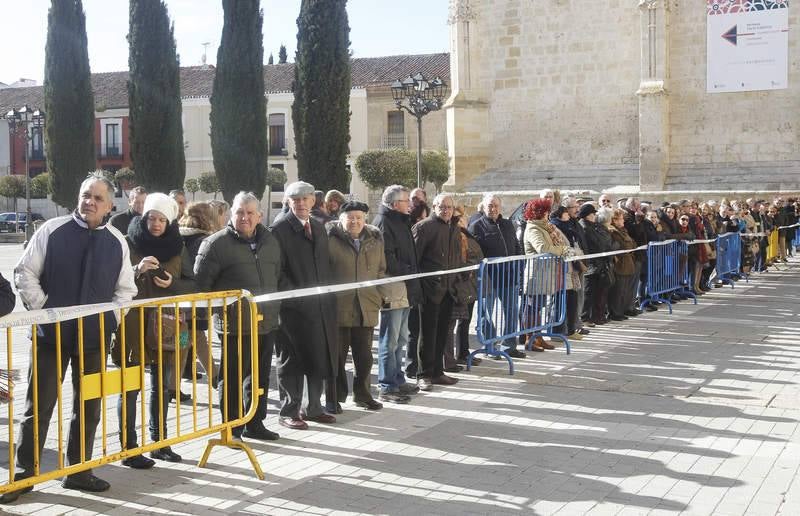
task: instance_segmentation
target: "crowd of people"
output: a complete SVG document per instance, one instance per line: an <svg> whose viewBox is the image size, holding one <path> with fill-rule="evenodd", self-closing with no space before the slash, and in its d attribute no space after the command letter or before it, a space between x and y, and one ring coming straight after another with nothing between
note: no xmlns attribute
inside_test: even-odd
<svg viewBox="0 0 800 516"><path fill-rule="evenodd" d="M705 240L727 232L743 232L743 272L762 271L791 254L794 230L777 228L797 223L798 203L793 199L668 203L657 207L633 197L615 201L605 194L597 200L547 190L525 204L520 221L507 219L500 195L485 194L472 217L452 194L440 193L429 202L426 191L393 184L385 189L375 214L364 201L350 200L336 190L324 193L302 180L286 186L284 209L267 228L257 196L241 191L229 206L223 201L187 203L183 191L148 192L140 186L130 190L128 210L111 217L113 186L99 174L92 174L82 183L76 212L49 221L37 231L15 269L16 288L27 309L171 296L186 293L246 289L256 296L282 291L443 271L375 286L262 303L258 308L263 318L252 326L248 310L238 310L232 305L209 314L198 311L196 330L213 334L223 343L219 366L208 347L211 339L196 338L194 354L184 336L185 323L166 312L131 310L125 316L124 332L113 324L115 314L107 313L103 327L95 315L83 319L84 373L98 371L106 359L100 342L111 342L110 353L116 366L148 366L148 430L152 442L165 439L170 402L187 400L171 373L178 368L191 380L197 367L187 359L194 355L217 392L223 421L234 421L256 405L254 418L232 431L234 437L276 441L280 435L266 428L267 398L253 392L250 347L231 345L256 330L260 385L268 385L274 356L280 402L279 425L296 430L308 429L309 423L334 424L349 395L357 407L377 411L386 403L406 404L419 392L456 384L470 353L470 326L478 296L505 316L498 321L482 318L483 333L503 336L497 347L513 358L526 358L524 349L539 352L556 347L537 332L518 335L544 294L529 277L497 273L478 291L475 270L443 273L492 258L553 254L569 259L564 284L566 318L554 332L580 341L591 327L638 316L646 288L647 254L641 251L581 259L585 255L623 250L668 239ZM79 359L75 321L61 324L62 357L56 361L54 324L38 325L38 404L34 404L30 381L16 450L17 480L33 475L33 410L38 410L40 454L56 399L56 378ZM66 454L70 465L90 458L101 408L99 399L80 403L77 368L73 368L73 410ZM674 296L699 295L714 287L715 246L703 243L689 246L690 283ZM122 449L139 447L136 429L138 389L117 404ZM177 462L182 458L168 447L124 459L123 464L136 469L151 468L157 460ZM66 476L63 487L104 492L110 485L88 471ZM378 328L377 391L371 385L373 332ZM80 446L80 412L85 412L84 446ZM29 488L4 494L2 502L12 501ZM346 371L348 353L353 356L352 384ZM136 344L145 330L144 357ZM0 276L0 291L10 288Z"/></svg>

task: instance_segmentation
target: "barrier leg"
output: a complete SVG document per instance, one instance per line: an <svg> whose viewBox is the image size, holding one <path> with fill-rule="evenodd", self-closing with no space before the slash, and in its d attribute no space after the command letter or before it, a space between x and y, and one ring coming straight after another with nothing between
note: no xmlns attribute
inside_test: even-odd
<svg viewBox="0 0 800 516"><path fill-rule="evenodd" d="M234 449L240 449L246 453L253 467L255 474L260 480L264 480L265 476L261 468L251 447L247 444L241 441L233 439L230 426L221 430L221 439L210 439L207 444L203 454L198 464L198 467L206 467L206 465L212 449L215 446L223 446Z"/></svg>
<svg viewBox="0 0 800 516"><path fill-rule="evenodd" d="M547 336L553 338L551 339L556 339L560 340L564 343L567 354L571 354L571 348L570 343L567 337L563 335L549 332L539 334L542 336Z"/></svg>
<svg viewBox="0 0 800 516"><path fill-rule="evenodd" d="M488 358L489 356L496 357L502 357L506 359L509 364L509 374L514 375L514 367L513 360L505 351L501 350L495 349L495 344L487 344L484 348L473 351L468 355L466 367L467 371L470 371L473 359L478 353L484 353Z"/></svg>

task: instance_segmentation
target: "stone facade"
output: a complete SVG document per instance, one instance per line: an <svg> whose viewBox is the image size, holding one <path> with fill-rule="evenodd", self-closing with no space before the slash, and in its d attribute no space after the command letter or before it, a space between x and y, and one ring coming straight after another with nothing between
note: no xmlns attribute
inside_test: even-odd
<svg viewBox="0 0 800 516"><path fill-rule="evenodd" d="M789 88L782 90L718 94L706 94L706 4L695 0L662 0L577 2L568 0L451 0L451 73L454 88L448 106L448 145L451 155L452 174L450 183L454 190L519 189L526 180L530 190L557 185L560 174L594 176L589 183L597 190L612 188L655 192L694 185L692 189L719 190L722 183L758 190L763 179L770 179L770 189L800 189L800 65L797 40L790 34ZM790 11L790 27L798 22L796 11ZM573 187L574 179L565 176L566 186ZM631 168L639 169L632 180Z"/></svg>

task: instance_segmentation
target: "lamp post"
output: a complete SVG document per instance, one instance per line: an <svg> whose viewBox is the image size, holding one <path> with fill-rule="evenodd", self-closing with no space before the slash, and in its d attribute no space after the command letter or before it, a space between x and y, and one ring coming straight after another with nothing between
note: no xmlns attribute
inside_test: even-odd
<svg viewBox="0 0 800 516"><path fill-rule="evenodd" d="M32 109L29 105L25 105L17 109L11 109L5 116L9 125L9 133L17 135L23 135L25 144L25 184L26 206L26 217L25 226L26 242L31 240L33 231L30 189L30 154L29 145L33 137L30 130L30 124L32 123L39 127L43 124L45 113L38 109ZM19 217L15 214L17 228L19 224Z"/></svg>
<svg viewBox="0 0 800 516"><path fill-rule="evenodd" d="M417 187L422 187L422 118L431 111L435 111L440 109L446 96L447 84L438 76L429 81L421 72L402 80L398 79L391 84L392 96L398 110L404 110L417 119Z"/></svg>

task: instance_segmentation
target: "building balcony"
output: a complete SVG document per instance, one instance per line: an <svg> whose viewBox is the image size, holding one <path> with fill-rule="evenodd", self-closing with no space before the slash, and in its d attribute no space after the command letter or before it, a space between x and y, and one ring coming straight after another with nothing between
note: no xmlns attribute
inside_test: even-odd
<svg viewBox="0 0 800 516"><path fill-rule="evenodd" d="M403 148L408 148L408 143L406 134L400 133L394 134L390 133L381 136L380 149Z"/></svg>
<svg viewBox="0 0 800 516"><path fill-rule="evenodd" d="M112 147L108 146L100 149L98 153L98 159L122 159L123 155L122 151L120 147Z"/></svg>

